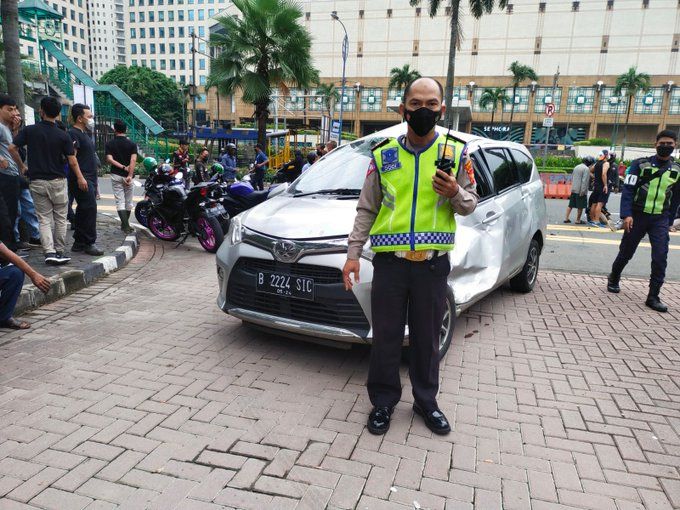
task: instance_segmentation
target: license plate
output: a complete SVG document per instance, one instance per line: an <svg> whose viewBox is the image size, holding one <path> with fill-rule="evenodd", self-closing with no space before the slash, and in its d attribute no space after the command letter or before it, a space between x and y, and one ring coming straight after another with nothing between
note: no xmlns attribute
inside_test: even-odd
<svg viewBox="0 0 680 510"><path fill-rule="evenodd" d="M314 300L314 279L277 273L259 272L257 276L257 291L259 292L305 300Z"/></svg>
<svg viewBox="0 0 680 510"><path fill-rule="evenodd" d="M211 208L207 210L208 215L213 216L218 216L223 214L226 212L223 206L222 205L218 205L216 206Z"/></svg>

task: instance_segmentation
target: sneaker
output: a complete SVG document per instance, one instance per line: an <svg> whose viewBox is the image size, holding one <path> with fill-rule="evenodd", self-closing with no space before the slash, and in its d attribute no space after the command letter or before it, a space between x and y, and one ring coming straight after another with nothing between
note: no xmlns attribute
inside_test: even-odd
<svg viewBox="0 0 680 510"><path fill-rule="evenodd" d="M609 228L609 227L608 223L604 223L600 222L599 224L598 222L596 226L600 228Z"/></svg>
<svg viewBox="0 0 680 510"><path fill-rule="evenodd" d="M60 260L61 260L57 255L56 253L48 253L46 254L45 255L45 264L50 265L60 265Z"/></svg>
<svg viewBox="0 0 680 510"><path fill-rule="evenodd" d="M613 232L615 232L617 231L617 227L615 222L611 220L608 220L608 225L609 229Z"/></svg>
<svg viewBox="0 0 680 510"><path fill-rule="evenodd" d="M63 265L68 263L72 260L71 259L70 257L63 256L65 255L61 252L57 252L56 255L58 259L59 260L58 265Z"/></svg>
<svg viewBox="0 0 680 510"><path fill-rule="evenodd" d="M30 238L28 242L28 244L32 247L41 247L41 240L38 238Z"/></svg>
<svg viewBox="0 0 680 510"><path fill-rule="evenodd" d="M101 256L105 253L99 247L94 244L90 245L83 248L83 252L87 254L87 255L96 256Z"/></svg>
<svg viewBox="0 0 680 510"><path fill-rule="evenodd" d="M592 221L589 221L587 222L588 226L594 227L598 227L598 224Z"/></svg>

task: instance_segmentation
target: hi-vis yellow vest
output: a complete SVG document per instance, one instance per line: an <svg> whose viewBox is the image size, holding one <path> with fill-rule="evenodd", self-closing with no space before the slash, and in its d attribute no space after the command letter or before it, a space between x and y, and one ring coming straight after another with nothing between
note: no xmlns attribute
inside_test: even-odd
<svg viewBox="0 0 680 510"><path fill-rule="evenodd" d="M371 249L376 252L415 251L428 250L451 251L454 246L456 226L454 211L448 199L437 194L432 187L432 179L436 172L436 161L441 158L445 144L445 136L438 135L428 148L416 155L402 145L402 139L392 139L379 145L374 149L373 153L380 179L383 197L382 205L370 233ZM446 147L447 157L453 160L452 176L457 177L464 145L450 138Z"/></svg>

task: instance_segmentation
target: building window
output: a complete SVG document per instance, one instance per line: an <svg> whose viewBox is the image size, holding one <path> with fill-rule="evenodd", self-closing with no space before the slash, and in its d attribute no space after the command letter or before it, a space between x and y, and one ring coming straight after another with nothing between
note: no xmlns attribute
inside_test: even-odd
<svg viewBox="0 0 680 510"><path fill-rule="evenodd" d="M573 1L572 4L572 11L575 12L579 11L579 7L580 3L579 1Z"/></svg>
<svg viewBox="0 0 680 510"><path fill-rule="evenodd" d="M546 2L539 2L539 13L545 13L546 7Z"/></svg>
<svg viewBox="0 0 680 510"><path fill-rule="evenodd" d="M519 87L515 90L514 103L514 113L526 113L529 109L530 87ZM503 112L512 112L512 102L508 101L503 107ZM513 90L512 92L512 87L508 87L505 91L508 98L512 98ZM500 110L500 103L497 108Z"/></svg>
<svg viewBox="0 0 680 510"><path fill-rule="evenodd" d="M387 9L387 17L390 18L392 17L392 9Z"/></svg>
<svg viewBox="0 0 680 510"><path fill-rule="evenodd" d="M595 89L592 87L570 87L568 94L567 113L575 113L588 114L593 112L594 107Z"/></svg>
<svg viewBox="0 0 680 510"><path fill-rule="evenodd" d="M363 42L359 41L357 47L357 57L361 58L362 56L363 58Z"/></svg>
<svg viewBox="0 0 680 510"><path fill-rule="evenodd" d="M609 36L607 35L602 36L601 47L600 53L606 53L608 52L608 48Z"/></svg>
<svg viewBox="0 0 680 510"><path fill-rule="evenodd" d="M311 18L311 12L306 12L305 14L305 18L308 22Z"/></svg>
<svg viewBox="0 0 680 510"><path fill-rule="evenodd" d="M305 101L304 94L304 90L296 88L289 89L290 95L286 96L284 104L286 110L293 111L303 111L305 108Z"/></svg>
<svg viewBox="0 0 680 510"><path fill-rule="evenodd" d="M359 10L359 18L362 19L364 18L364 10Z"/></svg>
<svg viewBox="0 0 680 510"><path fill-rule="evenodd" d="M474 37L472 41L472 49L471 54L474 55L478 55L478 51L479 39L478 37Z"/></svg>
<svg viewBox="0 0 680 510"><path fill-rule="evenodd" d="M542 45L542 38L541 36L537 36L535 40L534 53L535 54L539 54L541 53Z"/></svg>
<svg viewBox="0 0 680 510"><path fill-rule="evenodd" d="M420 17L421 13L421 7L417 7L416 10L416 16L419 17Z"/></svg>
<svg viewBox="0 0 680 510"><path fill-rule="evenodd" d="M507 14L512 14L513 12L514 5L512 4L507 4L507 11L506 9Z"/></svg>
<svg viewBox="0 0 680 510"><path fill-rule="evenodd" d="M413 43L413 47L412 56L418 56L419 52L419 41L417 40L416 39Z"/></svg>
<svg viewBox="0 0 680 510"><path fill-rule="evenodd" d="M649 0L643 0L642 3L643 8L646 9L649 7Z"/></svg>
<svg viewBox="0 0 680 510"><path fill-rule="evenodd" d="M552 87L538 87L535 92L534 113L541 113L545 111L545 105L549 103L555 104L555 111L559 113L561 102L562 90L559 86L555 88L554 97Z"/></svg>
<svg viewBox="0 0 680 510"><path fill-rule="evenodd" d="M599 112L609 114L624 114L627 110L628 99L623 88L621 96L614 96L614 87L604 87L600 93L600 99Z"/></svg>
<svg viewBox="0 0 680 510"><path fill-rule="evenodd" d="M680 34L675 34L673 38L673 44L672 42L671 52L678 52L680 47Z"/></svg>
<svg viewBox="0 0 680 510"><path fill-rule="evenodd" d="M670 100L669 113L675 115L680 115L680 87L675 87L677 88L673 88L670 94Z"/></svg>
<svg viewBox="0 0 680 510"><path fill-rule="evenodd" d="M607 10L613 10L614 4L614 0L607 0Z"/></svg>
<svg viewBox="0 0 680 510"><path fill-rule="evenodd" d="M356 111L356 93L353 89L349 88L350 89L346 89L345 94L342 98L343 107L344 111ZM337 101L335 107L335 111L338 112L340 111L340 101Z"/></svg>
<svg viewBox="0 0 680 510"><path fill-rule="evenodd" d="M647 93L640 91L635 95L634 112L637 114L661 114L664 91L664 87L653 87Z"/></svg>
<svg viewBox="0 0 680 510"><path fill-rule="evenodd" d="M382 111L382 88L364 88L361 92L361 98L360 111L371 112L378 112Z"/></svg>

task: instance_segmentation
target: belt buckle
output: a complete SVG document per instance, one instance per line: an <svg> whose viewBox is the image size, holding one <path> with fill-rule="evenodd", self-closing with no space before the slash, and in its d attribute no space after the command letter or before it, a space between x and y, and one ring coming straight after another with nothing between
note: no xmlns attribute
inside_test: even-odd
<svg viewBox="0 0 680 510"><path fill-rule="evenodd" d="M427 251L407 251L404 258L409 261L414 262L421 262L427 260Z"/></svg>

